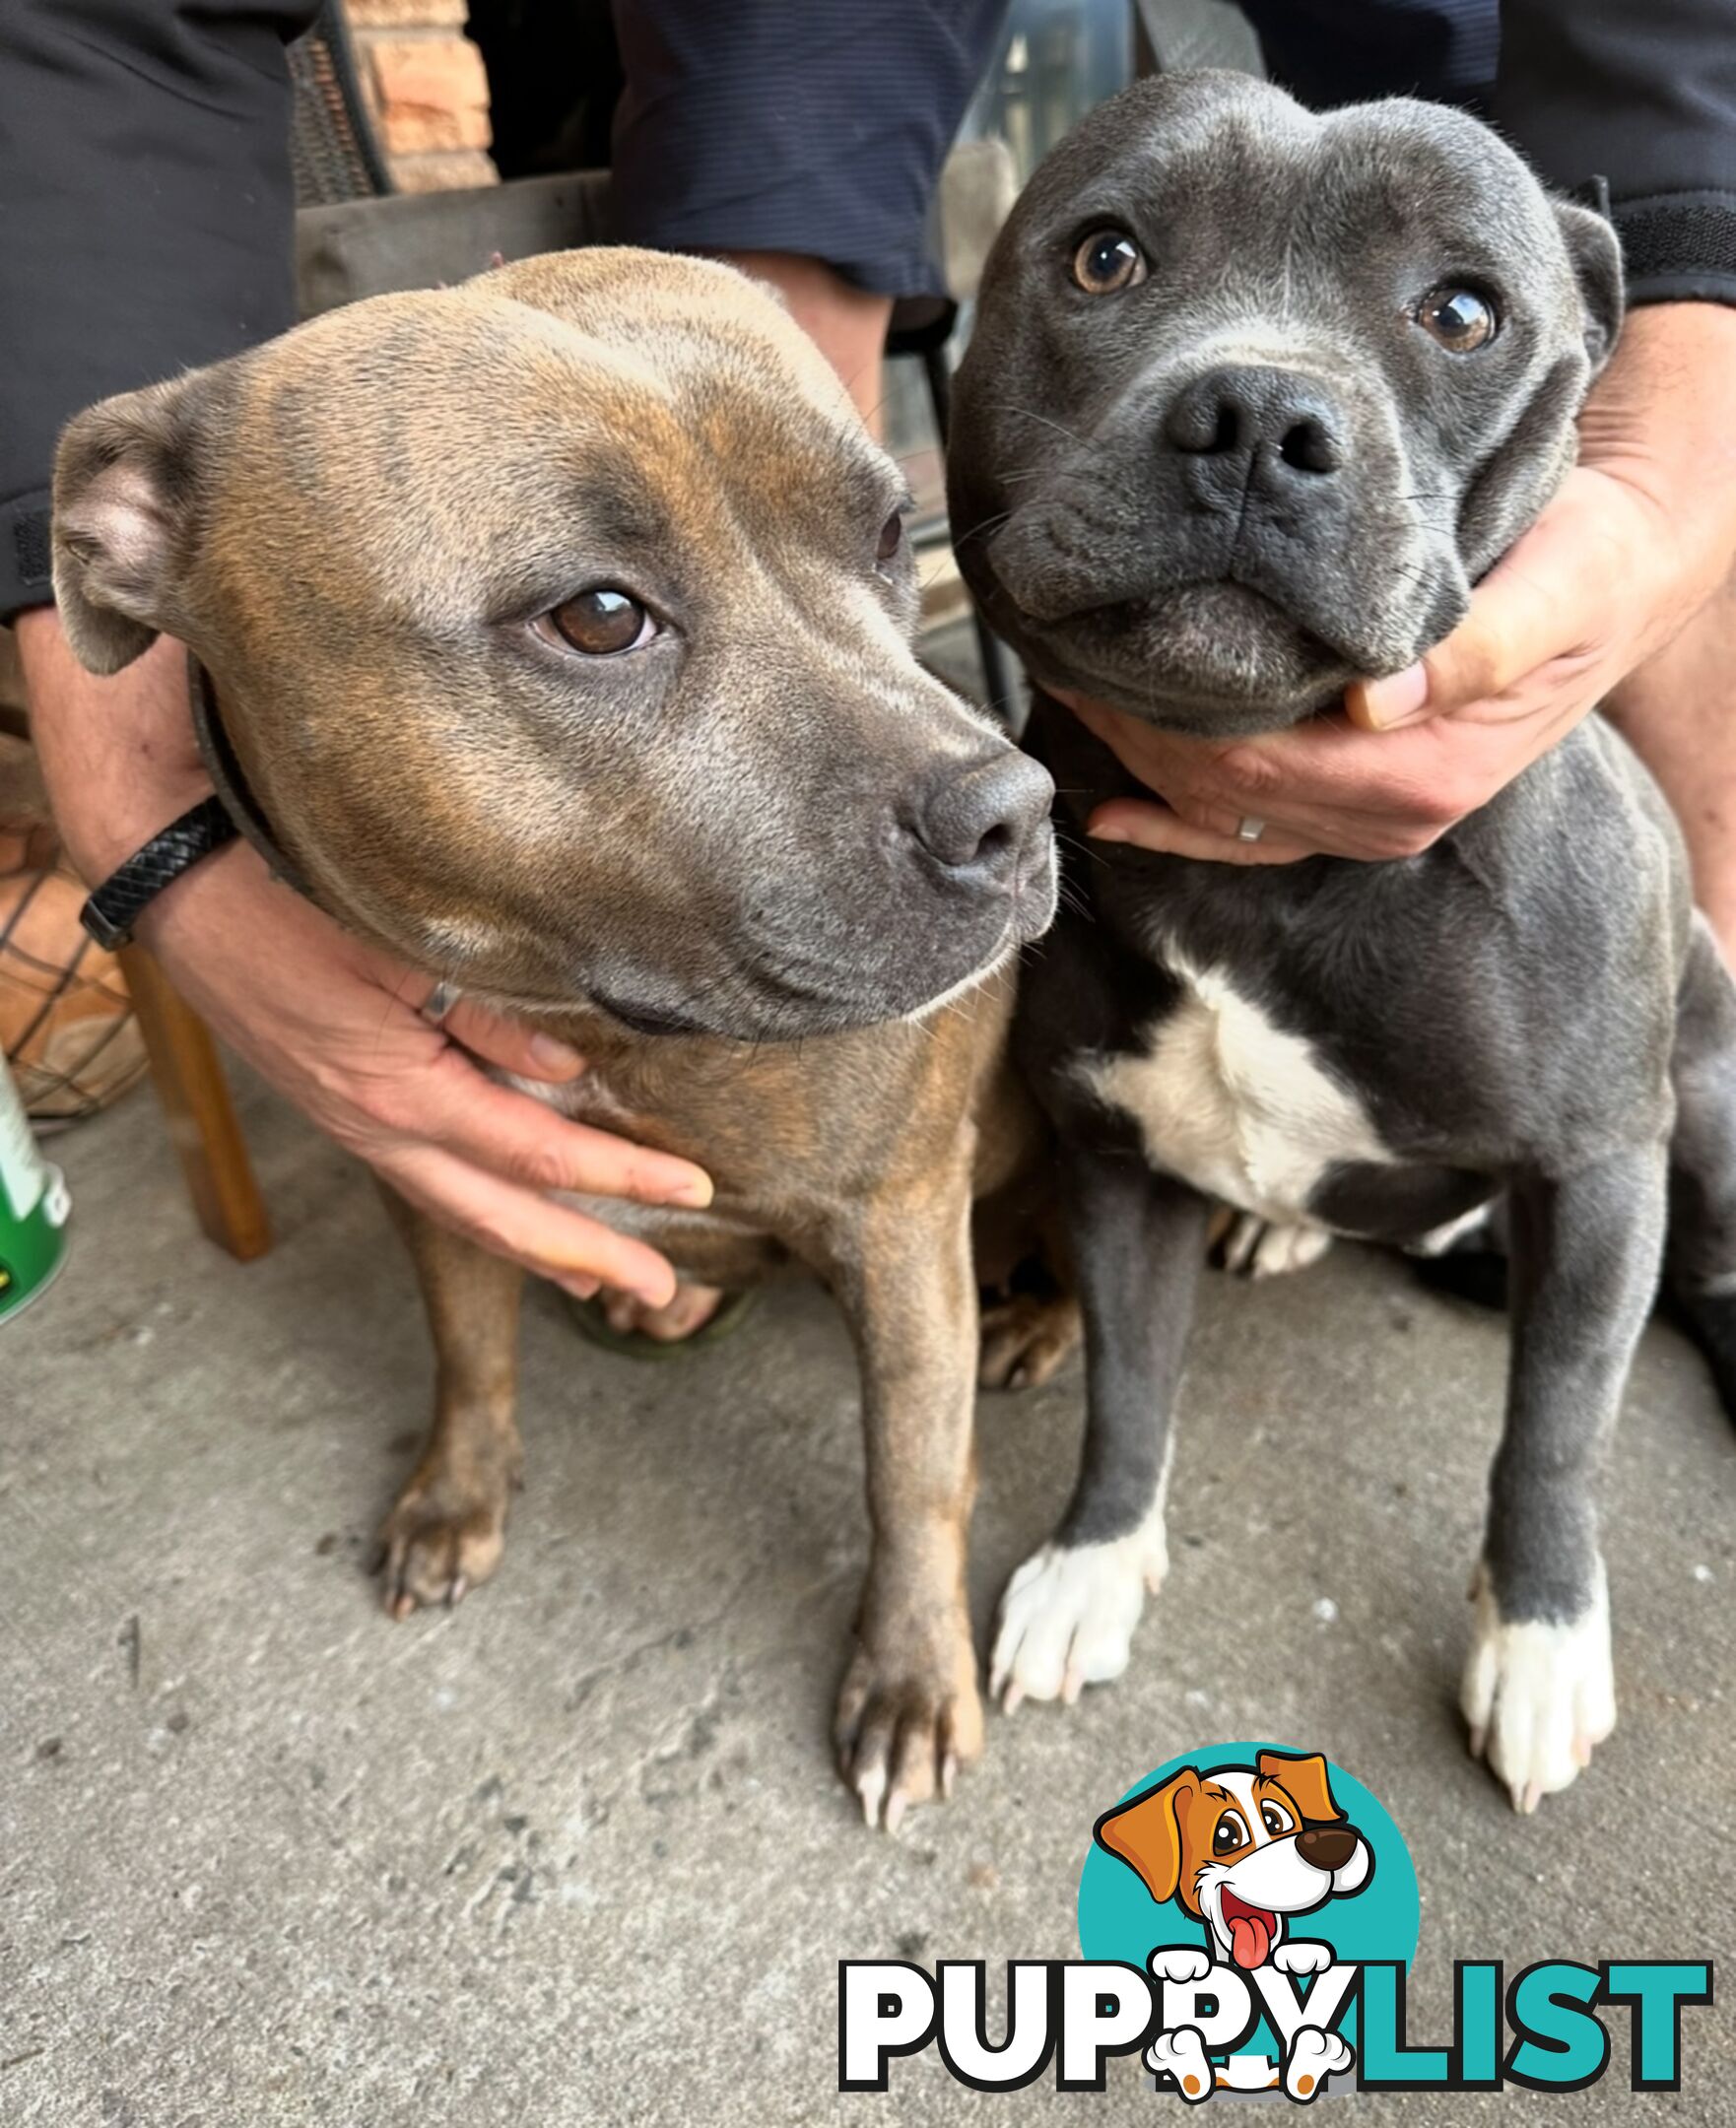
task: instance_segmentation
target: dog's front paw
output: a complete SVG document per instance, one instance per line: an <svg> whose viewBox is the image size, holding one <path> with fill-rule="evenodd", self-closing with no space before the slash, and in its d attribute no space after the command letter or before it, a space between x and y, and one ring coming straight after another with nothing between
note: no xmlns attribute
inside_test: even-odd
<svg viewBox="0 0 1736 2128"><path fill-rule="evenodd" d="M1350 2045L1340 2034L1305 2025L1298 2028L1285 2057L1282 2085L1288 2096L1299 2102L1309 2102L1320 2092L1328 2075L1348 2071L1356 2059Z"/></svg>
<svg viewBox="0 0 1736 2128"><path fill-rule="evenodd" d="M1147 1966L1155 1979L1186 1985L1205 1978L1210 1969L1210 1960L1205 1950L1194 1947L1171 1947L1152 1951Z"/></svg>
<svg viewBox="0 0 1736 2128"><path fill-rule="evenodd" d="M1317 1973L1325 1970L1333 1963L1334 1954L1330 1946L1320 1942L1302 1940L1283 1943L1272 1952L1270 1962L1278 1970L1289 1975Z"/></svg>
<svg viewBox="0 0 1736 2128"><path fill-rule="evenodd" d="M1181 2027L1173 2030L1159 2033L1147 2048L1144 2056L1145 2066L1157 2076L1170 2078L1183 2099L1196 2104L1211 2096L1215 2086L1214 2072L1206 2057L1201 2032L1193 2027Z"/></svg>
<svg viewBox="0 0 1736 2128"><path fill-rule="evenodd" d="M963 1620L948 1645L931 1653L893 1651L879 1656L864 1644L853 1656L839 1696L835 1733L841 1776L859 1798L865 1823L895 1833L907 1811L939 1795L950 1800L958 1767L979 1758L983 1740L982 1710L975 1680L975 1661L967 1624Z"/></svg>
<svg viewBox="0 0 1736 2128"><path fill-rule="evenodd" d="M1011 1713L1024 1698L1076 1702L1085 1685L1111 1681L1124 1671L1147 1593L1160 1588L1168 1563L1161 1509L1140 1530L1121 1540L1076 1547L1052 1542L1017 1568L1000 1602L990 1669L990 1693Z"/></svg>
<svg viewBox="0 0 1736 2128"><path fill-rule="evenodd" d="M1016 1294L1011 1298L985 1306L981 1317L978 1385L989 1390L1017 1390L1039 1387L1053 1378L1081 1341L1082 1323L1078 1301L1070 1295Z"/></svg>
<svg viewBox="0 0 1736 2128"><path fill-rule="evenodd" d="M1473 1757L1486 1757L1519 1812L1533 1812L1542 1796L1566 1788L1589 1762L1591 1751L1614 1730L1616 1711L1606 1585L1600 1564L1592 1602L1579 1618L1568 1624L1504 1621L1482 1569L1474 1583L1475 1624L1460 1696Z"/></svg>
<svg viewBox="0 0 1736 2128"><path fill-rule="evenodd" d="M443 1463L425 1463L411 1479L380 1528L382 1594L385 1609L395 1620L407 1619L419 1606L453 1605L495 1571L501 1556L512 1476L508 1466L490 1460L468 1466L461 1475Z"/></svg>

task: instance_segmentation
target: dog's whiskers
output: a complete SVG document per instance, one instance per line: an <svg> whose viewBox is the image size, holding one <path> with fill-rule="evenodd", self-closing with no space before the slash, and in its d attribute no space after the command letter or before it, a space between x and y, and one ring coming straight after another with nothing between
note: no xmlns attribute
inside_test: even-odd
<svg viewBox="0 0 1736 2128"><path fill-rule="evenodd" d="M983 537L1007 523L1013 514L1010 509L984 519L955 539L953 545L955 554L972 540Z"/></svg>
<svg viewBox="0 0 1736 2128"><path fill-rule="evenodd" d="M1021 418L1028 419L1053 430L1084 449L1096 453L1102 447L1097 441L1083 436L1052 418L1012 402L1002 402L1003 409Z"/></svg>

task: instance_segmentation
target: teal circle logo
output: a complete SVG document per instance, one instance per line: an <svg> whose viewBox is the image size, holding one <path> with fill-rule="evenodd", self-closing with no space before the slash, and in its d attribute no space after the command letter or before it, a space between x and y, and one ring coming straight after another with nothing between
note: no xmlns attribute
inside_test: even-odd
<svg viewBox="0 0 1736 2128"><path fill-rule="evenodd" d="M1330 1968L1394 1962L1408 1968L1416 1953L1421 1918L1417 1879L1404 1839L1384 1807L1360 1781L1320 1755L1267 1742L1223 1743L1170 1759L1100 1817L1080 1880L1077 1920L1084 1959L1130 1963L1172 1987L1200 2013L1177 2029L1178 2053L1150 2062L1160 2082L1197 2097L1202 2077L1217 2089L1265 2090L1305 2080L1310 2094L1353 2066L1357 2017L1354 2001L1303 2044L1314 2053L1297 2058L1297 2031L1279 2034L1259 2005L1281 1999L1292 2028L1306 2020L1315 1980Z"/></svg>

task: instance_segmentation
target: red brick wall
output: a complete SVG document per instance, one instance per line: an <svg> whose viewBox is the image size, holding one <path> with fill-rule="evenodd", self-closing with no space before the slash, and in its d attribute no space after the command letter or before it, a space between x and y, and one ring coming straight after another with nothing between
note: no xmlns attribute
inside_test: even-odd
<svg viewBox="0 0 1736 2128"><path fill-rule="evenodd" d="M498 174L486 152L491 139L487 78L479 49L463 35L467 0L343 0L356 44L360 75L394 177L403 190L427 190L495 182Z"/></svg>

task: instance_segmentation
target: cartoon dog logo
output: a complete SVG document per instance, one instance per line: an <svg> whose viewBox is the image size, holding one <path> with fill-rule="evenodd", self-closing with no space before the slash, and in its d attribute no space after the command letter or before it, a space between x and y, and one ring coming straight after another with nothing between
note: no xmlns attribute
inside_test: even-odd
<svg viewBox="0 0 1736 2128"><path fill-rule="evenodd" d="M1186 1985L1206 1982L1219 1967L1222 1992L1249 2000L1266 1994L1257 1977L1266 1966L1285 1976L1319 1975L1334 1963L1334 1950L1326 1943L1289 1938L1289 1921L1363 1890L1373 1876L1373 1851L1333 1799L1324 1758L1261 1751L1254 1765L1221 1767L1204 1774L1189 1766L1104 1815L1096 1826L1096 1841L1134 1870L1156 1901L1174 1902L1205 1930L1205 1950L1184 1947L1154 1950L1149 1963L1154 1979ZM1311 2100L1328 2075L1349 2070L1355 2057L1345 2038L1305 2016L1314 2003L1311 1989L1278 2065L1265 2056L1235 2055L1216 2070L1208 2060L1208 2034L1201 2025L1183 2023L1160 2032L1145 2055L1146 2065L1193 2103L1218 2089L1283 2089L1294 2100ZM1235 1990L1225 1969L1253 1977L1253 1986Z"/></svg>

